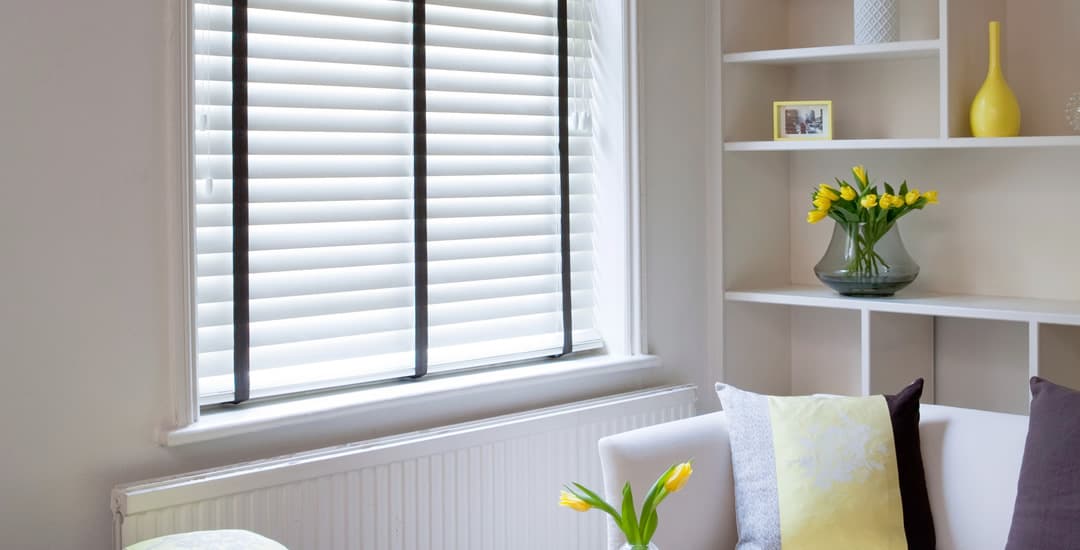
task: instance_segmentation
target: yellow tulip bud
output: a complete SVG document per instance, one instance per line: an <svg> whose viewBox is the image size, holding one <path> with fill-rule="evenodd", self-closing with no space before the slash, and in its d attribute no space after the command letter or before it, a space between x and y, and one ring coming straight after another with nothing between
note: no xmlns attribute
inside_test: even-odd
<svg viewBox="0 0 1080 550"><path fill-rule="evenodd" d="M924 194L928 204L938 204L938 191L929 191Z"/></svg>
<svg viewBox="0 0 1080 550"><path fill-rule="evenodd" d="M828 211L831 207L833 201L826 196L819 193L815 199L814 198L813 205L819 210L824 211Z"/></svg>
<svg viewBox="0 0 1080 550"><path fill-rule="evenodd" d="M905 199L906 205L914 205L918 201L921 196L920 190L916 189L906 194Z"/></svg>
<svg viewBox="0 0 1080 550"><path fill-rule="evenodd" d="M827 211L816 210L814 211L810 211L807 216L807 222L811 224L815 224L821 221L827 217Z"/></svg>
<svg viewBox="0 0 1080 550"><path fill-rule="evenodd" d="M900 196L894 196L893 199L893 206L896 208L900 208L906 205L904 198Z"/></svg>
<svg viewBox="0 0 1080 550"><path fill-rule="evenodd" d="M819 189L817 195L819 197L823 196L827 198L831 201L837 201L841 198L836 192L827 185L823 183L819 185Z"/></svg>
<svg viewBox="0 0 1080 550"><path fill-rule="evenodd" d="M678 465L664 484L665 489L670 493L678 492L686 483L692 474L692 466L690 462L685 462Z"/></svg>
<svg viewBox="0 0 1080 550"><path fill-rule="evenodd" d="M588 503L575 496L567 491L562 491L560 497L559 505L570 508L579 512L584 512L589 510L593 507Z"/></svg>
<svg viewBox="0 0 1080 550"><path fill-rule="evenodd" d="M877 206L878 202L878 198L875 194L870 194L863 197L860 203L863 207L868 209Z"/></svg>
<svg viewBox="0 0 1080 550"><path fill-rule="evenodd" d="M840 194L843 200L848 201L853 201L857 196L856 192L851 186L843 185L840 191Z"/></svg>
<svg viewBox="0 0 1080 550"><path fill-rule="evenodd" d="M887 210L893 207L893 195L887 194L882 195L879 201L879 205L882 210Z"/></svg>
<svg viewBox="0 0 1080 550"><path fill-rule="evenodd" d="M861 165L853 167L852 171L856 178L863 186L868 185L867 174L864 166Z"/></svg>

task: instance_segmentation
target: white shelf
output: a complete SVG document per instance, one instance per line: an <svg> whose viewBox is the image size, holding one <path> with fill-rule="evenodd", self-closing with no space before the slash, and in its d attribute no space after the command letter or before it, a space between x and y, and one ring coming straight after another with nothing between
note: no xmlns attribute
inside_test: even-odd
<svg viewBox="0 0 1080 550"><path fill-rule="evenodd" d="M944 147L944 140L936 138L916 138L912 139L871 139L835 140L779 141L751 141L729 142L725 143L725 151L731 152L748 151L823 151L836 150L840 151L884 149L892 150L913 149L935 149Z"/></svg>
<svg viewBox="0 0 1080 550"><path fill-rule="evenodd" d="M941 40L920 40L867 45L848 45L770 50L732 53L723 55L723 62L733 64L737 63L752 64L788 65L812 63L874 61L884 60L930 58L938 56L941 50Z"/></svg>
<svg viewBox="0 0 1080 550"><path fill-rule="evenodd" d="M732 290L725 292L727 301L892 313L944 317L994 320L1080 326L1080 302L1019 298L921 293L914 291L901 291L897 296L889 298L852 298L840 296L830 289L820 286L790 286L774 288L742 291Z"/></svg>
<svg viewBox="0 0 1080 550"><path fill-rule="evenodd" d="M725 143L725 151L732 152L799 151L839 151L884 150L939 149L974 149L1080 147L1080 136L1028 136L1011 138L951 138L945 139L931 138L865 139L791 141L742 141Z"/></svg>
<svg viewBox="0 0 1080 550"><path fill-rule="evenodd" d="M1061 147L1080 147L1080 135L1073 136L1025 136L1010 138L951 138L946 141L945 148L1038 148Z"/></svg>

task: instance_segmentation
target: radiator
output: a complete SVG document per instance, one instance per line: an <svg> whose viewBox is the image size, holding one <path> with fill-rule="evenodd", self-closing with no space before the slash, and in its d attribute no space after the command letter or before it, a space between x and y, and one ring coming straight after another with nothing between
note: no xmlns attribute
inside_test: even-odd
<svg viewBox="0 0 1080 550"><path fill-rule="evenodd" d="M118 548L165 534L208 529L239 528L261 533L294 550L590 550L606 547L605 520L601 512L579 514L556 506L560 485L573 480L594 488L602 487L596 440L611 434L694 415L695 391L693 385L653 389L271 459L117 487L112 499Z"/></svg>

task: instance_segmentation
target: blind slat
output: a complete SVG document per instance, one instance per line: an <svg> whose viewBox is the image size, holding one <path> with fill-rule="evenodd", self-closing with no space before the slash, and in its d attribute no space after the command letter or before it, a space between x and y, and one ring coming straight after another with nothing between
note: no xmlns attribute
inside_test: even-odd
<svg viewBox="0 0 1080 550"><path fill-rule="evenodd" d="M396 134L374 133L320 132L293 132L270 131L249 133L249 153L253 155L411 155L411 142ZM557 140L550 136L486 135L439 134L428 136L428 151L431 156L515 156L547 154L556 148ZM204 155L231 155L230 133L222 131L206 132L206 139L202 143ZM591 141L585 138L575 137L571 139L571 147L578 156L591 156Z"/></svg>
<svg viewBox="0 0 1080 550"><path fill-rule="evenodd" d="M413 301L412 291L408 288L392 288L257 299L251 301L250 317L252 321L267 321L343 313L408 307ZM540 275L505 279L497 281L471 281L430 285L430 304L440 304L542 294L556 292L559 288L559 275ZM232 321L232 302L212 302L198 305L199 328L230 325ZM576 291L592 290L592 280L588 272L574 273L572 287Z"/></svg>

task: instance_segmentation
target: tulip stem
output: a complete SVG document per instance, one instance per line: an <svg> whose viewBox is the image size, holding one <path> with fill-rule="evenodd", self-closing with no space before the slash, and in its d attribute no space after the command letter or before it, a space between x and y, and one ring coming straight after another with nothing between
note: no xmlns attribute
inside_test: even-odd
<svg viewBox="0 0 1080 550"><path fill-rule="evenodd" d="M882 268L886 271L890 269L889 265L880 254L876 253L875 246L880 240L891 228L891 224L879 223L867 223L863 224L846 224L845 229L851 241L851 259L847 268L848 276L856 278L881 276Z"/></svg>

